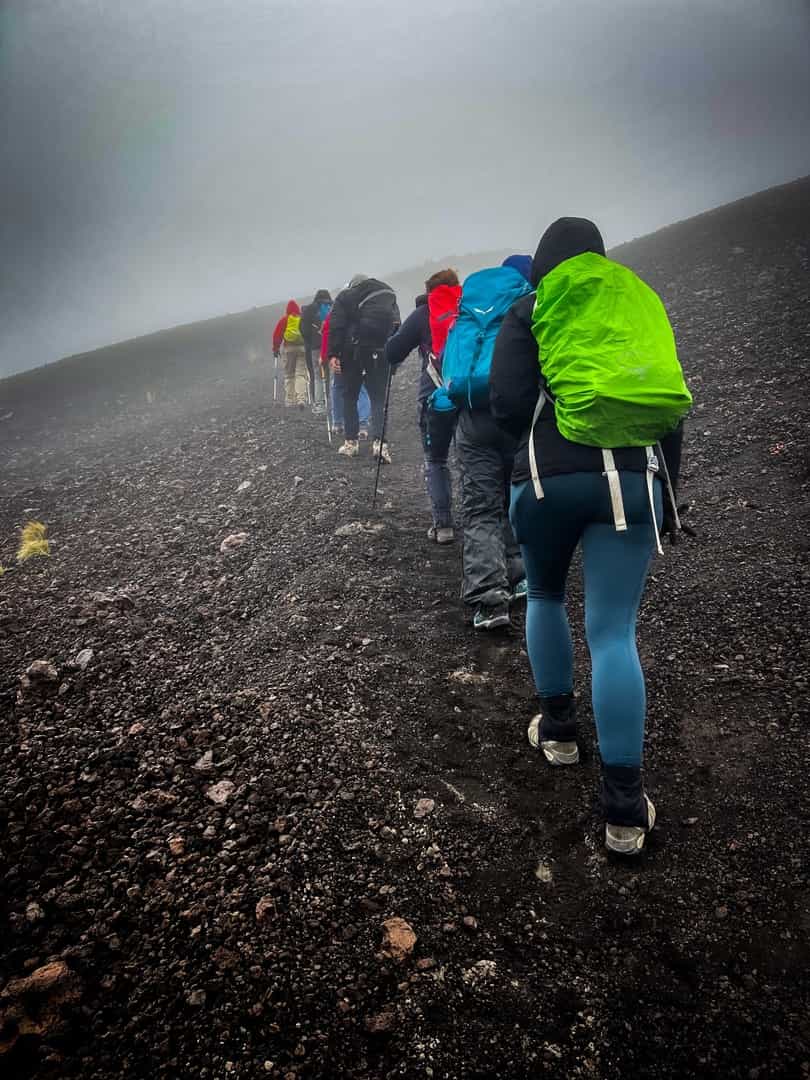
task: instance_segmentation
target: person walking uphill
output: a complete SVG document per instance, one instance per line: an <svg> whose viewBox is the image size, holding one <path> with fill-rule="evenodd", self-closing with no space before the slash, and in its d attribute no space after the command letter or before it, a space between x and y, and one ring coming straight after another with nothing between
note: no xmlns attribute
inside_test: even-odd
<svg viewBox="0 0 810 1080"><path fill-rule="evenodd" d="M602 799L606 822L606 846L617 853L638 854L655 822L655 810L642 785L642 758L646 706L644 681L635 642L636 618L653 550L660 545L659 529L674 538L679 525L675 498L680 462L683 418L691 405L667 316L659 297L630 270L606 258L601 234L591 221L564 217L545 230L532 263L531 279L537 291L517 301L506 317L497 338L490 379L493 418L519 443L512 480L511 517L522 550L528 578L527 647L541 710L529 725L529 740L551 765L574 765L578 760L572 643L565 605L566 580L575 549L581 544L584 573L585 630L592 663L592 700L602 764Z"/></svg>
<svg viewBox="0 0 810 1080"><path fill-rule="evenodd" d="M282 356L285 374L285 406L304 408L308 402L308 379L304 341L301 329L301 309L295 300L291 299L287 304L286 313L277 323L273 335L273 352L275 357Z"/></svg>
<svg viewBox="0 0 810 1080"><path fill-rule="evenodd" d="M301 313L301 331L304 343L306 363L308 373L313 415L324 415L326 410L326 388L319 362L322 340L322 329L331 309L332 299L328 290L322 289L316 292L311 303L303 306Z"/></svg>
<svg viewBox="0 0 810 1080"><path fill-rule="evenodd" d="M509 602L525 598L526 588L522 558L508 519L508 495L517 440L495 424L489 409L489 374L495 340L503 318L515 300L531 290L526 278L512 256L503 266L483 270L469 276L464 282L457 318L447 339L442 358L442 386L430 398L431 412L440 414L457 407L456 452L461 474L461 510L463 530L463 566L462 599L473 611L473 625L476 630L493 630L510 625Z"/></svg>
<svg viewBox="0 0 810 1080"><path fill-rule="evenodd" d="M371 403L373 448L374 457L380 456L383 461L390 462L389 446L382 442L384 409L389 368L384 359L384 346L394 330L399 326L400 318L394 291L382 281L360 274L353 277L346 288L337 295L330 317L329 330L329 352L331 369L342 376L345 434L345 441L338 452L349 457L358 455L358 396L362 386L366 386Z"/></svg>
<svg viewBox="0 0 810 1080"><path fill-rule="evenodd" d="M462 290L456 272L450 268L435 273L425 283L426 294L416 298L415 308L386 345L385 358L393 368L401 364L414 349L418 350L421 358L421 373L417 394L417 417L423 443L425 483L432 510L432 523L427 537L439 544L453 543L454 535L452 512L452 487L448 458L456 424L456 410L437 411L429 408L428 403L433 391L441 385L441 356L447 336L455 319Z"/></svg>

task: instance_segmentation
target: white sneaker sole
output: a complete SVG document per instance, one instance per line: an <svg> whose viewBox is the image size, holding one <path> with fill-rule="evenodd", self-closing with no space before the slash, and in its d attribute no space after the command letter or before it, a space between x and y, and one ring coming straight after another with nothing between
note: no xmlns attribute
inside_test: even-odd
<svg viewBox="0 0 810 1080"><path fill-rule="evenodd" d="M648 828L634 826L630 827L606 824L605 845L608 850L618 854L634 856L638 855L644 847L646 836L654 827L656 819L656 813L654 805L646 794L644 795L648 816Z"/></svg>
<svg viewBox="0 0 810 1080"><path fill-rule="evenodd" d="M542 714L537 714L531 721L527 733L529 742L532 747L541 751L549 764L555 766L568 766L578 764L579 760L579 750L576 741L566 741L540 740L540 727L542 720Z"/></svg>
<svg viewBox="0 0 810 1080"><path fill-rule="evenodd" d="M474 624L475 631L487 631L507 627L511 625L511 620L508 614L503 614Z"/></svg>

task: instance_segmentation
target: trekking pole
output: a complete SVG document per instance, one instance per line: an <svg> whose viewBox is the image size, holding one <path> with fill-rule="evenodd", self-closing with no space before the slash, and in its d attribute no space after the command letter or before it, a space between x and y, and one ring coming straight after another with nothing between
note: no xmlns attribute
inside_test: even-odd
<svg viewBox="0 0 810 1080"><path fill-rule="evenodd" d="M382 461L382 452L385 441L385 434L387 423L387 419L393 372L393 367L389 365L384 405L384 409L381 432L379 442L379 448L372 505L372 510L376 508L380 472Z"/></svg>
<svg viewBox="0 0 810 1080"><path fill-rule="evenodd" d="M277 394L278 372L278 355L274 350L273 355L273 404L277 404Z"/></svg>

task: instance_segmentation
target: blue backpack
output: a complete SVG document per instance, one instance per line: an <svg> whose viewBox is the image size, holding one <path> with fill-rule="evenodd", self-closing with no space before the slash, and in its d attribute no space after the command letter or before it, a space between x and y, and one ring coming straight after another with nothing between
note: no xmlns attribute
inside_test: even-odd
<svg viewBox="0 0 810 1080"><path fill-rule="evenodd" d="M497 267L474 272L464 281L458 316L450 332L442 354L441 373L447 395L455 405L473 408L486 408L489 401L489 377L495 341L505 314L519 298L533 291L523 275L511 267Z"/></svg>

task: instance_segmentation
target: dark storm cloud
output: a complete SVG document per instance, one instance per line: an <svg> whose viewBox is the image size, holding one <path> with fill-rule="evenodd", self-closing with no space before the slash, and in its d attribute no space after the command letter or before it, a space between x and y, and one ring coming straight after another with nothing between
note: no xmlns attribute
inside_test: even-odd
<svg viewBox="0 0 810 1080"><path fill-rule="evenodd" d="M592 0L412 1L396 7L369 0L138 0L6 0L0 7L0 121L3 135L0 375L145 331L336 284L358 270L380 273L445 255L507 246L531 250L548 220L563 212L593 216L611 244L810 170L810 16L804 2L727 0Z"/></svg>

